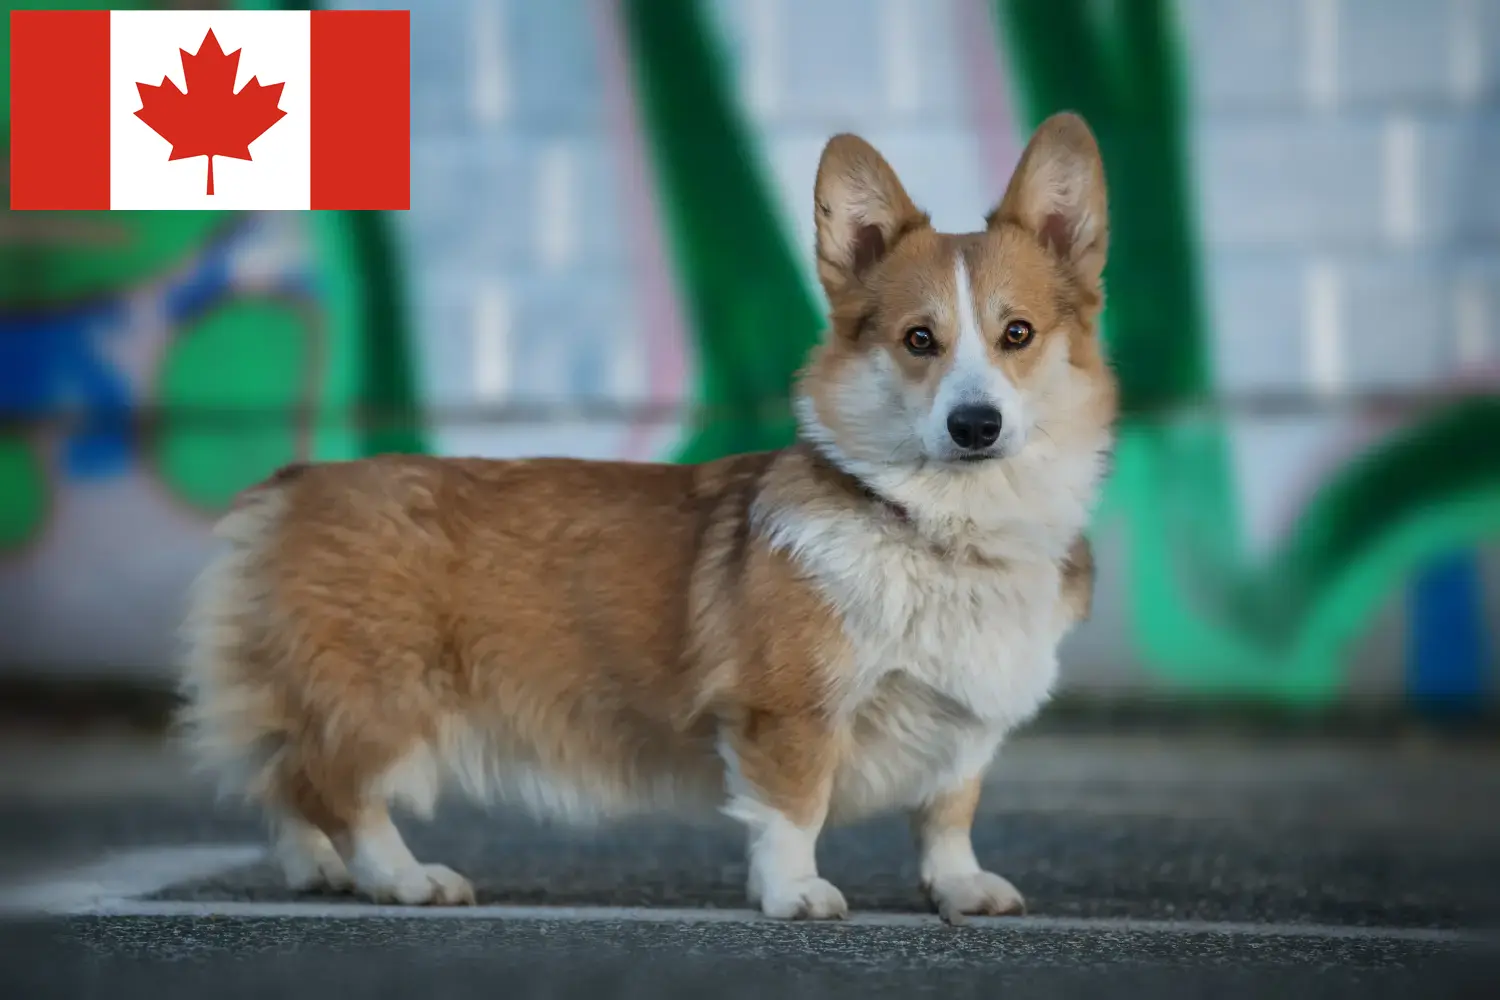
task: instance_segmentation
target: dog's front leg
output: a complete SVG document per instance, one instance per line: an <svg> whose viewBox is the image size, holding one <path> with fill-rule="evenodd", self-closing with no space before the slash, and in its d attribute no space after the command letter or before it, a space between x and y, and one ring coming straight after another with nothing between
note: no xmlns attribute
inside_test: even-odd
<svg viewBox="0 0 1500 1000"><path fill-rule="evenodd" d="M1019 914L1025 911L1024 898L1009 881L980 867L972 846L971 831L981 792L982 776L975 776L954 789L932 795L912 816L919 851L922 888L943 919L950 923L960 922L965 914Z"/></svg>
<svg viewBox="0 0 1500 1000"><path fill-rule="evenodd" d="M727 726L721 737L721 749L726 765L729 800L724 812L745 824L748 835L748 897L768 916L784 919L818 919L843 918L848 906L840 890L817 874L815 844L826 819L836 759L833 734L827 720L814 713L781 715L750 710L740 721Z"/></svg>

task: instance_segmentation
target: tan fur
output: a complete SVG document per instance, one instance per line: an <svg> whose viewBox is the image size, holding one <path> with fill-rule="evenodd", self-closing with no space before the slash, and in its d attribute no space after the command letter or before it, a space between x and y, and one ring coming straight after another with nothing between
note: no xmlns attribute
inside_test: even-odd
<svg viewBox="0 0 1500 1000"><path fill-rule="evenodd" d="M227 518L222 532L233 540L231 592L210 589L192 617L217 626L199 641L197 666L216 677L215 701L198 702L194 722L202 740L250 744L269 770L254 784L332 833L358 809L366 786L416 750L437 746L447 732L482 728L527 761L562 773L621 807L642 797L663 773L718 790L714 735L702 726L701 683L709 679L749 714L812 710L819 700L807 673L785 659L833 641L835 626L781 558L736 538L748 514L748 491L773 461L768 455L736 458L698 468L544 460L508 463L390 456L307 468ZM261 713L248 740L238 706L249 702ZM237 727L226 733L222 712L231 705Z"/></svg>
<svg viewBox="0 0 1500 1000"><path fill-rule="evenodd" d="M506 461L397 456L289 467L244 495L218 529L227 546L196 587L188 621L187 728L199 760L235 791L263 804L279 826L278 848L292 884L328 883L403 902L472 902L472 889L456 872L412 860L385 810L391 800L428 812L445 784L570 819L723 808L751 831L750 896L773 916L840 916L843 898L817 875L811 847L824 823L897 806L913 810L928 891L945 915L1019 910L1014 886L978 868L967 842L985 766L1005 732L1035 711L1053 682L1055 640L1088 612L1094 569L1082 529L1113 416L1114 389L1096 339L1104 197L1088 130L1073 118L1044 126L986 232L957 236L934 233L878 153L854 137L835 137L824 156L815 197L820 272L832 301L831 332L800 380L804 440L787 450L682 466L539 459ZM1016 388L1032 431L1021 452L974 468L922 459L909 468L882 461L861 435L902 433L895 412L855 418L877 370L914 408L937 406L945 376L960 362ZM965 329L990 346L919 360L902 348L902 330L924 323L947 345ZM1020 351L999 344L1006 323L1021 315L1037 327L1036 343ZM984 673L985 642L997 642L995 676ZM953 312L972 297L973 323Z"/></svg>
<svg viewBox="0 0 1500 1000"><path fill-rule="evenodd" d="M1096 580L1096 569L1092 546L1086 536L1080 535L1069 550L1062 566L1062 588L1063 600L1073 621L1080 622L1087 620L1092 612L1093 596Z"/></svg>

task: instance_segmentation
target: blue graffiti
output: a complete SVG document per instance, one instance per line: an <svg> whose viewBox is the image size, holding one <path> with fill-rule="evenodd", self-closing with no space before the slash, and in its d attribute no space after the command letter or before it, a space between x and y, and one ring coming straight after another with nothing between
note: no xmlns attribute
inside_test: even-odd
<svg viewBox="0 0 1500 1000"><path fill-rule="evenodd" d="M62 465L65 473L75 479L98 479L120 474L130 466L136 448L133 427L137 404L128 380L109 360L106 349L109 338L131 335L125 295L47 313L0 315L0 419L19 422L45 421L61 415L74 420L63 438ZM168 324L183 323L236 290L230 258L235 236L210 242L185 270L154 292ZM304 275L283 275L275 284L277 292L307 294L310 283ZM256 230L254 223L234 230L239 237Z"/></svg>
<svg viewBox="0 0 1500 1000"><path fill-rule="evenodd" d="M129 385L101 353L102 338L121 329L121 310L118 305L103 305L59 315L0 317L0 412L8 419L24 421L46 419L60 413L81 415L82 419L64 439L63 464L68 473L79 478L96 478L116 474L129 464L131 449L129 422L131 405Z"/></svg>
<svg viewBox="0 0 1500 1000"><path fill-rule="evenodd" d="M1483 583L1475 552L1460 551L1432 561L1419 572L1411 588L1408 603L1408 692L1420 706L1439 713L1474 712L1485 701L1489 639L1484 613Z"/></svg>

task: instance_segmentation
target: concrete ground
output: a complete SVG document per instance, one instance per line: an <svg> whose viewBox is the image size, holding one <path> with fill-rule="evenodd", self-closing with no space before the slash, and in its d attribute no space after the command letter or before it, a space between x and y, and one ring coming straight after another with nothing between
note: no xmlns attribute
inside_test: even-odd
<svg viewBox="0 0 1500 1000"><path fill-rule="evenodd" d="M450 805L431 824L405 823L418 857L451 865L475 880L482 904L474 910L405 910L283 890L262 859L256 818L215 803L159 743L137 739L42 740L13 737L0 745L0 970L5 996L328 996L331 990L381 996L871 997L939 994L1020 997L1437 997L1490 995L1500 976L1500 745L1489 743L1178 735L1174 737L1054 735L1021 737L1002 755L975 834L979 855L1028 894L1032 915L945 927L922 906L905 822L895 817L828 833L820 849L824 873L844 889L856 916L840 925L776 924L743 910L740 837L726 822L694 827L645 820L585 832L536 824L510 813Z"/></svg>

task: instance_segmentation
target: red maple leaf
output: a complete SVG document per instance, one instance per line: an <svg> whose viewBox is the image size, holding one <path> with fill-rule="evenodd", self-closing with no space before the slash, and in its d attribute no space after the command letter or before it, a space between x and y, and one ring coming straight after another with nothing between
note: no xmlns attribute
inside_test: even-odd
<svg viewBox="0 0 1500 1000"><path fill-rule="evenodd" d="M134 114L173 146L169 160L200 156L208 156L207 195L214 195L213 157L217 155L252 161L248 146L287 113L278 107L284 83L263 86L253 76L237 95L233 90L241 49L226 55L210 28L196 55L179 50L188 91L180 91L166 75L159 86L136 83L143 107Z"/></svg>

